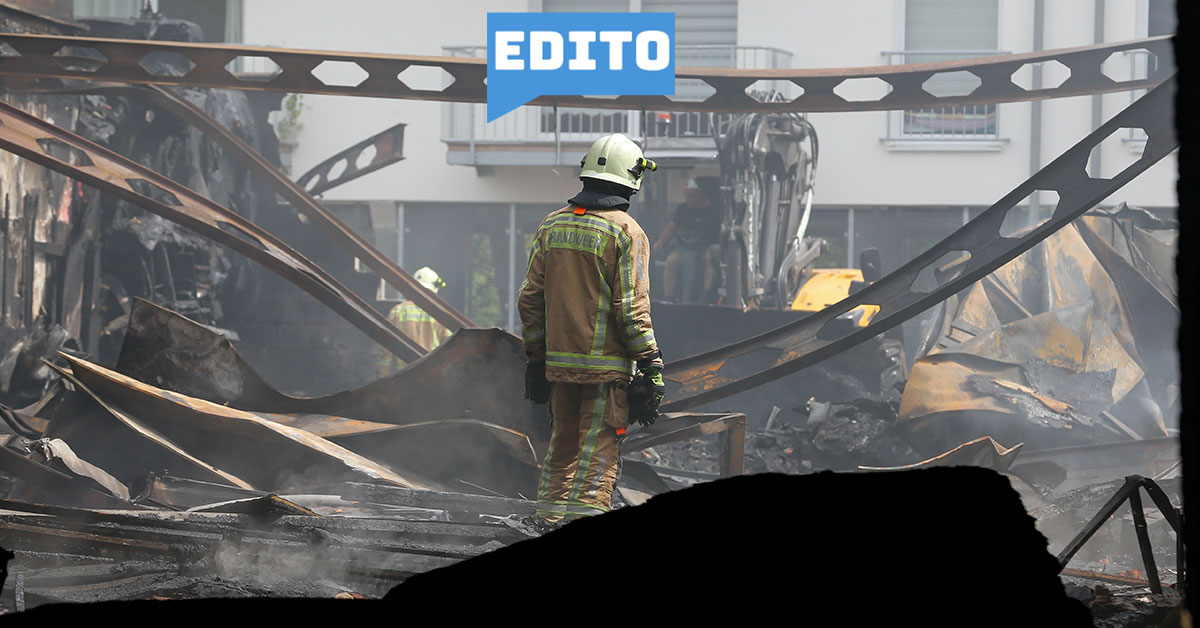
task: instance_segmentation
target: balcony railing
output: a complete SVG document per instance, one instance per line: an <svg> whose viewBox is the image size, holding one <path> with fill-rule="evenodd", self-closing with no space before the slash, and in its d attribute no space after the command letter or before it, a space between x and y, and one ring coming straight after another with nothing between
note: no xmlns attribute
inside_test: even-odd
<svg viewBox="0 0 1200 628"><path fill-rule="evenodd" d="M938 141L981 140L998 140L998 113L995 104L984 105L971 105L896 111L889 112L886 138L892 140L934 140ZM1007 54L1006 51L894 51L884 52L890 65L938 62ZM925 90L936 95L962 95L971 91L980 84L980 79L971 73L963 71L943 73L934 76L924 84Z"/></svg>
<svg viewBox="0 0 1200 628"><path fill-rule="evenodd" d="M450 162L480 165L554 163L553 145L589 143L601 135L619 131L639 141L642 137L665 138L712 137L721 124L730 118L730 114L646 111L644 121L639 110L560 108L556 118L554 107L524 106L490 123L486 123L485 105L464 103L446 103L443 107L442 139L451 146ZM791 68L791 52L775 47L715 46L676 46L676 67L729 67L762 69ZM678 80L673 98L682 101L703 101L714 93L713 88L698 80ZM798 95L798 89L789 81L761 81L747 90L764 99L773 90L790 99ZM446 56L465 57L486 57L487 48L478 46L444 48ZM544 145L550 151L507 150L515 148L527 149L531 146ZM577 159L576 151L570 151L571 159ZM566 165L564 157L557 160Z"/></svg>

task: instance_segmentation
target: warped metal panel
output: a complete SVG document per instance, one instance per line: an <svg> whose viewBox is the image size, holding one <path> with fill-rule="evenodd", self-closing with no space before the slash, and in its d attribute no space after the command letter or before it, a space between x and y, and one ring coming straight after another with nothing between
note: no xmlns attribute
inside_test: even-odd
<svg viewBox="0 0 1200 628"><path fill-rule="evenodd" d="M371 426L360 421L396 426L465 419L493 424L499 430L513 433L500 439L518 450L525 435L542 454L549 436L549 424L542 406L535 407L522 398L525 357L518 337L498 329L463 329L429 354L396 373L358 389L319 397L294 397L275 390L239 354L227 338L168 309L137 298L130 309L129 322L115 371L144 382L159 382L175 392L258 413L341 416L340 426L328 425L326 429L352 428L361 433Z"/></svg>
<svg viewBox="0 0 1200 628"><path fill-rule="evenodd" d="M696 79L710 85L716 92L703 101L676 101L666 96L623 96L613 99L572 96L540 97L530 104L589 108L727 112L774 111L816 112L912 109L1023 101L1149 88L1166 79L1170 64L1162 64L1150 78L1117 82L1104 75L1101 66L1113 53L1142 49L1163 59L1170 53L1170 35L1126 42L926 64L820 69L677 69L676 79ZM0 39L17 54L0 57L0 75L65 78L153 84L459 102L486 102L486 60L430 56L373 54L225 45L2 33ZM1012 75L1029 63L1059 62L1070 70L1070 77L1059 86L1033 90L1015 84ZM982 83L968 94L936 97L922 87L935 74L967 70L978 77ZM745 91L758 80L789 80L802 89L801 95L789 102L759 102ZM453 78L449 85L438 89L412 89L398 76L411 66L428 66L442 69ZM874 78L891 87L886 96L864 101L850 101L833 91L846 80ZM353 63L367 75L355 85L330 85L317 78L312 71L325 62ZM153 53L185 56L195 66L183 76L154 75L140 63ZM232 74L227 68L239 57L270 58L280 69L270 77Z"/></svg>
<svg viewBox="0 0 1200 628"><path fill-rule="evenodd" d="M400 473L301 429L290 427L248 412L160 389L79 358L59 353L70 364L74 376L107 405L118 408L177 442L186 443L189 450L200 458L249 480L257 486L276 491L286 488L302 489L328 482L353 481L382 481L417 489L439 488L406 472ZM258 455L246 456L247 451L255 451Z"/></svg>
<svg viewBox="0 0 1200 628"><path fill-rule="evenodd" d="M662 410L682 410L741 392L799 370L875 336L938 304L1021 254L1065 226L1178 147L1174 131L1175 76L1143 96L954 233L885 278L835 304L794 323L726 347L670 363L667 368L668 394ZM1112 134L1131 128L1141 128L1149 135L1142 155L1124 170L1110 178L1090 178L1085 167L1092 149ZM1037 189L1057 191L1060 201L1049 219L1019 237L1003 237L1000 233L1006 215ZM920 275L928 274L949 260L968 255L966 262L957 265L956 272L927 294L910 288ZM860 305L878 305L880 310L867 327L844 326L836 317Z"/></svg>
<svg viewBox="0 0 1200 628"><path fill-rule="evenodd" d="M70 370L48 362L49 366L91 399L110 416L127 428L140 439L145 439L156 452L167 457L174 471L187 474L197 479L231 485L240 489L252 490L256 488L242 478L216 467L190 453L156 430L109 403L95 393ZM77 440L77 448L96 445L94 439ZM77 433L78 426L72 426L68 429L72 435ZM144 452L138 452L133 458L138 459ZM107 465L109 471L115 472L114 467ZM112 456L112 448L106 448L108 453ZM52 423L50 427L53 431L57 426ZM121 457L131 457L126 453ZM113 432L106 427L104 431ZM124 435L116 436L123 439Z"/></svg>
<svg viewBox="0 0 1200 628"><path fill-rule="evenodd" d="M405 360L413 360L424 354L423 348L405 336L380 313L322 269L264 230L212 201L157 173L120 155L4 103L0 103L0 147L46 167L115 195L146 210L173 221L240 253L270 269L316 298L391 352Z"/></svg>

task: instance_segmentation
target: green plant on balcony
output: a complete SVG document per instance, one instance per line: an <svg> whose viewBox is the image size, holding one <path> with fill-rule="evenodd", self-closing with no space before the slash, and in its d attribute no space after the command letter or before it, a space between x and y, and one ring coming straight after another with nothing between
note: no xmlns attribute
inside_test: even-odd
<svg viewBox="0 0 1200 628"><path fill-rule="evenodd" d="M304 126L300 119L304 107L302 94L294 93L284 97L281 108L281 114L276 124L276 133L282 143L295 144L297 136Z"/></svg>

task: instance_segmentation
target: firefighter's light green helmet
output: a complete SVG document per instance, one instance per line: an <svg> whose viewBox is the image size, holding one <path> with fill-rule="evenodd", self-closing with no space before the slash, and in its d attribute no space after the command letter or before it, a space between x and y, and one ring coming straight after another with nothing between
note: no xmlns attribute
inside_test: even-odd
<svg viewBox="0 0 1200 628"><path fill-rule="evenodd" d="M426 288L436 293L443 287L445 287L445 283L435 271L429 267L425 266L417 270L413 276L416 281Z"/></svg>
<svg viewBox="0 0 1200 628"><path fill-rule="evenodd" d="M637 144L621 133L614 133L597 139L581 162L581 179L589 178L609 181L639 191L644 172L657 170L656 164L644 158L642 150Z"/></svg>

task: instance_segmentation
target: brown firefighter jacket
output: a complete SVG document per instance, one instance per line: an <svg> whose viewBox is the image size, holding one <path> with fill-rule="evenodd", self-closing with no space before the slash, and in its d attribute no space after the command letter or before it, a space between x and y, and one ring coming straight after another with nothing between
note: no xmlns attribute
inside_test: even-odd
<svg viewBox="0 0 1200 628"><path fill-rule="evenodd" d="M640 225L621 209L586 209L569 206L547 215L531 243L527 274L518 298L524 345L530 363L545 361L548 381L587 384L630 380L637 360L658 354L651 322L649 292L649 242Z"/></svg>

